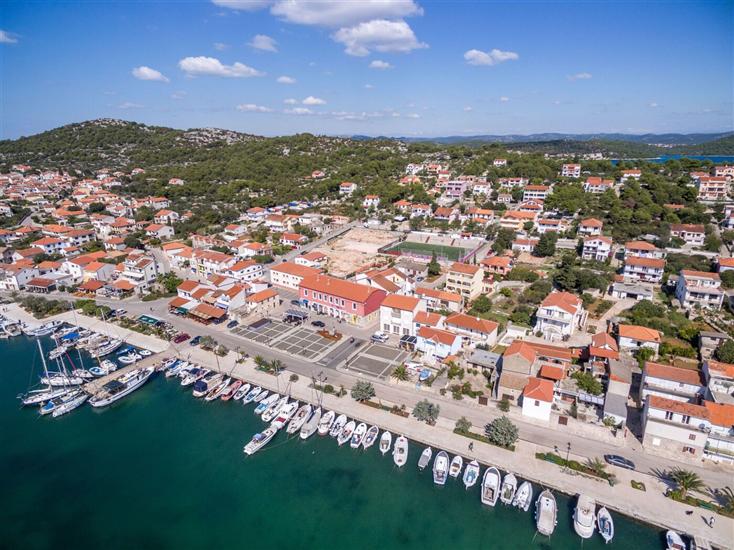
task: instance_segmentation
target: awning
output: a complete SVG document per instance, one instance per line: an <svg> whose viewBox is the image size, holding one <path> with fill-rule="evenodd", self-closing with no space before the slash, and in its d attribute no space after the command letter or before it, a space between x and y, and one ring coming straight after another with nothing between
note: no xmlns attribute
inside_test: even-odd
<svg viewBox="0 0 734 550"><path fill-rule="evenodd" d="M305 319L308 317L308 313L300 310L289 309L285 312L285 316L294 318L299 319Z"/></svg>

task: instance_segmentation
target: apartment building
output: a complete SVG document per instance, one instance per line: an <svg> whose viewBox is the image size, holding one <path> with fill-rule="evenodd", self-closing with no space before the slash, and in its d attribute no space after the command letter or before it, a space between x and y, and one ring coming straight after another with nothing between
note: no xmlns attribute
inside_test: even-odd
<svg viewBox="0 0 734 550"><path fill-rule="evenodd" d="M718 273L713 273L690 270L681 270L677 283L675 294L684 309L700 308L704 309L708 308L717 310L720 309L723 303L724 295L720 287L721 281Z"/></svg>
<svg viewBox="0 0 734 550"><path fill-rule="evenodd" d="M638 281L653 283L660 283L662 279L666 262L664 259L656 259L648 257L629 256L625 261L623 269L623 276L628 279Z"/></svg>
<svg viewBox="0 0 734 550"><path fill-rule="evenodd" d="M445 291L455 293L460 295L467 301L472 301L481 294L483 286L484 271L481 266L462 263L458 262L454 262L450 267L446 276Z"/></svg>
<svg viewBox="0 0 734 550"><path fill-rule="evenodd" d="M534 332L543 334L544 338L553 341L562 339L573 334L575 330L582 327L586 320L587 313L584 309L580 298L571 293L553 291L542 301L536 313L536 321Z"/></svg>

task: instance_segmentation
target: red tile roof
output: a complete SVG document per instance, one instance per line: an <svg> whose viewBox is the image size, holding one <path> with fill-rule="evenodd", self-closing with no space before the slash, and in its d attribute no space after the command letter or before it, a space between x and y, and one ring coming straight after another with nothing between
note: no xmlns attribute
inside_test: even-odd
<svg viewBox="0 0 734 550"><path fill-rule="evenodd" d="M553 391L554 387L551 381L538 378L530 378L523 390L523 398L532 399L547 402L553 402Z"/></svg>
<svg viewBox="0 0 734 550"><path fill-rule="evenodd" d="M679 368L674 366L651 362L646 362L644 366L644 371L645 375L666 380L693 385L699 385L702 383L701 374L698 370Z"/></svg>

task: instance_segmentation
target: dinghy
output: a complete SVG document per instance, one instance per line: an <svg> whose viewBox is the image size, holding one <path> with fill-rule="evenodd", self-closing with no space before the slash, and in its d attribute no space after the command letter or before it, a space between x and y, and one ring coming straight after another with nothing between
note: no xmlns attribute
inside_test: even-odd
<svg viewBox="0 0 734 550"><path fill-rule="evenodd" d="M125 355L120 356L117 358L119 362L125 365L130 365L142 359L142 356L135 352L130 352Z"/></svg>
<svg viewBox="0 0 734 550"><path fill-rule="evenodd" d="M152 355L152 351L145 349L140 349L138 352L141 356L146 357L150 356Z"/></svg>
<svg viewBox="0 0 734 550"><path fill-rule="evenodd" d="M337 441L339 446L343 445L345 443L350 440L353 434L356 427L356 422L350 419L339 433L337 437Z"/></svg>
<svg viewBox="0 0 734 550"><path fill-rule="evenodd" d="M279 400L281 396L277 393L273 393L266 398L260 401L256 407L255 406L254 413L257 415L262 415L266 411Z"/></svg>
<svg viewBox="0 0 734 550"><path fill-rule="evenodd" d="M242 403L246 405L255 400L259 395L262 391L262 388L260 386L256 386L247 392L247 393L242 399Z"/></svg>
<svg viewBox="0 0 734 550"><path fill-rule="evenodd" d="M252 386L248 383L243 383L240 387L234 394L232 398L233 400L237 401L243 399L246 394L250 391L251 387Z"/></svg>
<svg viewBox="0 0 734 550"><path fill-rule="evenodd" d="M596 523L596 517L595 513L596 503L591 497L581 494L578 498L577 504L575 508L573 518L575 531L581 538L588 539L593 535Z"/></svg>
<svg viewBox="0 0 734 550"><path fill-rule="evenodd" d="M254 403L260 403L268 397L269 393L269 391L263 389L257 394L253 400Z"/></svg>
<svg viewBox="0 0 734 550"><path fill-rule="evenodd" d="M547 489L542 491L536 503L536 525L537 531L543 535L550 537L554 530L557 523L557 504L555 498L551 492Z"/></svg>
<svg viewBox="0 0 734 550"><path fill-rule="evenodd" d="M600 534L605 541L605 543L609 543L613 539L614 533L614 524L610 513L605 507L601 507L598 511L597 516L597 525Z"/></svg>
<svg viewBox="0 0 734 550"><path fill-rule="evenodd" d="M476 460L472 460L467 466L464 472L463 479L464 484L466 489L468 489L475 485L479 477L480 472L480 468L479 464Z"/></svg>
<svg viewBox="0 0 734 550"><path fill-rule="evenodd" d="M402 435L397 438L393 451L393 459L395 464L399 467L404 466L407 460L409 448L409 444L407 439Z"/></svg>
<svg viewBox="0 0 734 550"><path fill-rule="evenodd" d="M419 459L418 464L419 469L423 470L430 462L433 452L431 448L432 447L428 447L423 450Z"/></svg>
<svg viewBox="0 0 734 550"><path fill-rule="evenodd" d="M667 550L687 550L686 544L678 533L674 531L670 530L666 532L666 536Z"/></svg>
<svg viewBox="0 0 734 550"><path fill-rule="evenodd" d="M303 440L307 439L313 435L318 430L319 424L321 420L322 414L321 408L317 407L315 411L311 415L307 421L305 422L300 431L300 438Z"/></svg>
<svg viewBox="0 0 734 550"><path fill-rule="evenodd" d="M527 512L530 506L532 500L533 492L532 485L529 481L524 481L519 487L513 500L512 505L526 512Z"/></svg>
<svg viewBox="0 0 734 550"><path fill-rule="evenodd" d="M458 478L463 468L463 458L459 455L457 455L452 459L449 470L449 475L454 478Z"/></svg>
<svg viewBox="0 0 734 550"><path fill-rule="evenodd" d="M511 505L515 495L517 488L517 480L513 473L507 473L504 478L501 490L500 499L503 504L507 505Z"/></svg>
<svg viewBox="0 0 734 550"><path fill-rule="evenodd" d="M335 416L334 411L328 411L323 414L319 422L318 428L318 432L319 436L324 436L328 434L334 422Z"/></svg>
<svg viewBox="0 0 734 550"><path fill-rule="evenodd" d="M286 433L290 434L294 434L297 432L299 432L306 422L310 417L313 410L313 406L309 404L305 404L299 408L293 417L290 421L286 429Z"/></svg>
<svg viewBox="0 0 734 550"><path fill-rule="evenodd" d="M353 432L352 437L350 443L350 448L356 449L360 447L363 439L367 431L367 427L365 423L360 423Z"/></svg>
<svg viewBox="0 0 734 550"><path fill-rule="evenodd" d="M344 428L348 421L347 415L341 414L336 419L332 425L329 432L330 437L337 438L341 432Z"/></svg>
<svg viewBox="0 0 734 550"><path fill-rule="evenodd" d="M379 428L376 426L371 426L367 432L362 442L362 445L365 450L372 446L375 442L379 434Z"/></svg>
<svg viewBox="0 0 734 550"><path fill-rule="evenodd" d="M225 392L220 395L220 399L223 401L228 401L232 399L243 383L241 380L236 380L227 387Z"/></svg>
<svg viewBox="0 0 734 550"><path fill-rule="evenodd" d="M433 465L433 480L436 485L445 485L449 467L449 461L448 454L444 451L440 451L436 456Z"/></svg>
<svg viewBox="0 0 734 550"><path fill-rule="evenodd" d="M485 472L482 483L481 500L482 503L490 506L495 506L499 495L501 483L501 476L496 467L489 467Z"/></svg>
<svg viewBox="0 0 734 550"><path fill-rule="evenodd" d="M383 455L390 451L392 444L392 434L388 431L384 431L380 439L379 448L382 455Z"/></svg>

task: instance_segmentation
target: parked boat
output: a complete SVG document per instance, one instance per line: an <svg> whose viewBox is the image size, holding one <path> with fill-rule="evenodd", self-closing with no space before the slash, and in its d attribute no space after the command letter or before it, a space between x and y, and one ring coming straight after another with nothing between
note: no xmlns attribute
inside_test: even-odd
<svg viewBox="0 0 734 550"><path fill-rule="evenodd" d="M582 494L578 498L577 504L575 508L573 517L574 523L574 529L579 536L585 539L590 538L594 533L596 522L596 517L595 513L596 503L592 498Z"/></svg>
<svg viewBox="0 0 734 550"><path fill-rule="evenodd" d="M293 401L285 405L279 410L271 424L273 426L278 430L283 428L295 414L298 409L299 405L298 401Z"/></svg>
<svg viewBox="0 0 734 550"><path fill-rule="evenodd" d="M242 380L236 380L229 385L224 393L219 397L223 401L227 401L231 400L243 384Z"/></svg>
<svg viewBox="0 0 734 550"><path fill-rule="evenodd" d="M368 430L364 437L362 441L362 445L365 450L371 447L376 441L379 434L379 428L376 426L371 426Z"/></svg>
<svg viewBox="0 0 734 550"><path fill-rule="evenodd" d="M300 431L313 412L313 407L309 404L303 404L297 411L290 420L286 429L286 433L293 434Z"/></svg>
<svg viewBox="0 0 734 550"><path fill-rule="evenodd" d="M341 414L336 419L332 425L329 432L330 437L337 438L341 432L344 428L348 421L347 415Z"/></svg>
<svg viewBox="0 0 734 550"><path fill-rule="evenodd" d="M336 416L334 411L330 410L323 414L319 422L317 433L321 436L327 435L329 432L334 422L335 416Z"/></svg>
<svg viewBox="0 0 734 550"><path fill-rule="evenodd" d="M269 391L267 390L261 390L255 397L253 400L254 403L259 403L266 399L269 395Z"/></svg>
<svg viewBox="0 0 734 550"><path fill-rule="evenodd" d="M321 407L317 407L313 412L308 419L303 425L300 430L300 438L304 440L309 438L318 430L322 415Z"/></svg>
<svg viewBox="0 0 734 550"><path fill-rule="evenodd" d="M244 397L250 390L252 386L248 383L241 383L240 387L237 390L233 395L232 398L234 401L238 401L244 398Z"/></svg>
<svg viewBox="0 0 734 550"><path fill-rule="evenodd" d="M554 496L551 491L546 489L541 492L536 503L536 509L535 514L537 531L543 535L551 537L557 523L557 504Z"/></svg>
<svg viewBox="0 0 734 550"><path fill-rule="evenodd" d="M97 347L93 349L89 352L92 357L96 358L104 356L112 353L123 345L123 341L118 339L113 339L115 340L110 340Z"/></svg>
<svg viewBox="0 0 734 550"><path fill-rule="evenodd" d="M353 434L356 427L356 421L351 420L344 425L344 426L337 437L337 441L339 446L351 440Z"/></svg>
<svg viewBox="0 0 734 550"><path fill-rule="evenodd" d="M155 369L151 366L145 368L135 369L125 374L118 379L110 381L103 386L101 391L90 398L89 403L94 407L101 407L109 405L118 400L128 395L139 388L144 385L153 373Z"/></svg>
<svg viewBox="0 0 734 550"><path fill-rule="evenodd" d="M248 404L254 401L259 395L262 391L262 388L260 386L256 386L248 391L246 395L243 397L242 402L244 404Z"/></svg>
<svg viewBox="0 0 734 550"><path fill-rule="evenodd" d="M71 412L86 402L89 397L89 394L81 390L77 392L70 394L68 398L64 398L62 403L56 406L51 414L55 418Z"/></svg>
<svg viewBox="0 0 734 550"><path fill-rule="evenodd" d="M462 479L466 489L468 489L475 485L478 479L481 470L479 464L476 460L472 460L467 466L464 472L463 479Z"/></svg>
<svg viewBox="0 0 734 550"><path fill-rule="evenodd" d="M440 451L436 456L433 465L433 479L435 484L440 485L445 485L449 468L449 461L448 454L444 451Z"/></svg>
<svg viewBox="0 0 734 550"><path fill-rule="evenodd" d="M512 502L512 505L526 512L528 511L532 500L533 492L532 485L529 481L524 481L519 487Z"/></svg>
<svg viewBox="0 0 734 550"><path fill-rule="evenodd" d="M271 426L260 433L255 434L251 440L251 441L246 444L243 450L245 454L252 455L268 443L276 434L278 430Z"/></svg>
<svg viewBox="0 0 734 550"><path fill-rule="evenodd" d="M395 445L393 449L393 459L396 466L400 467L404 466L407 461L408 454L409 450L409 443L407 439L401 434L396 440Z"/></svg>
<svg viewBox="0 0 734 550"><path fill-rule="evenodd" d="M82 368L75 368L70 373L72 377L78 377L84 380L90 380L95 378L95 375L89 370Z"/></svg>
<svg viewBox="0 0 734 550"><path fill-rule="evenodd" d="M39 413L42 415L47 415L53 413L56 409L61 407L66 403L72 400L80 394L84 392L80 389L66 389L65 393L50 400L42 404L39 409Z"/></svg>
<svg viewBox="0 0 734 550"><path fill-rule="evenodd" d="M257 415L261 415L266 412L269 408L279 400L281 396L277 393L273 393L263 400L255 407L254 412Z"/></svg>
<svg viewBox="0 0 734 550"><path fill-rule="evenodd" d="M456 455L452 460L450 464L449 473L450 477L456 478L460 475L463 468L463 459L460 455Z"/></svg>
<svg viewBox="0 0 734 550"><path fill-rule="evenodd" d="M279 413L282 409L288 405L289 400L289 396L284 395L269 407L262 415L262 420L266 422L271 422Z"/></svg>
<svg viewBox="0 0 734 550"><path fill-rule="evenodd" d="M517 490L517 478L511 473L507 473L504 477L501 490L500 499L501 502L506 505L511 505Z"/></svg>
<svg viewBox="0 0 734 550"><path fill-rule="evenodd" d="M57 359L63 355L68 351L68 347L65 345L59 345L50 352L49 351L48 358L51 360Z"/></svg>
<svg viewBox="0 0 734 550"><path fill-rule="evenodd" d="M211 372L193 384L193 396L197 398L205 396L213 388L219 385L222 381L224 375L212 372Z"/></svg>
<svg viewBox="0 0 734 550"><path fill-rule="evenodd" d="M600 534L605 541L605 543L609 543L613 539L614 533L614 524L610 512L605 507L601 507L597 513L597 525Z"/></svg>
<svg viewBox="0 0 734 550"><path fill-rule="evenodd" d="M426 447L422 452L418 462L419 469L423 470L430 462L433 452L431 447Z"/></svg>
<svg viewBox="0 0 734 550"><path fill-rule="evenodd" d="M84 383L84 378L60 372L49 372L47 375L41 378L41 383L54 387L60 387L77 386Z"/></svg>
<svg viewBox="0 0 734 550"><path fill-rule="evenodd" d="M39 405L46 402L66 394L70 391L68 387L45 387L29 391L18 396L23 406Z"/></svg>
<svg viewBox="0 0 734 550"><path fill-rule="evenodd" d="M368 429L366 423L360 423L353 432L352 437L350 443L350 448L356 449L360 447L363 439Z"/></svg>
<svg viewBox="0 0 734 550"><path fill-rule="evenodd" d="M198 367L194 367L188 370L182 370L180 373L182 376L180 383L180 385L185 387L194 384L210 375L213 377L212 371L208 369Z"/></svg>
<svg viewBox="0 0 734 550"><path fill-rule="evenodd" d="M29 329L24 332L28 335L37 337L49 335L64 323L61 321L51 321L33 329Z"/></svg>
<svg viewBox="0 0 734 550"><path fill-rule="evenodd" d="M153 352L147 349L139 349L138 352L141 356L146 357L147 357L151 356Z"/></svg>
<svg viewBox="0 0 734 550"><path fill-rule="evenodd" d="M481 501L484 504L491 506L495 506L499 496L501 483L501 476L496 467L489 467L485 472L482 482Z"/></svg>
<svg viewBox="0 0 734 550"><path fill-rule="evenodd" d="M229 377L225 377L220 383L212 387L204 398L205 401L210 402L217 399L226 392L231 380Z"/></svg>
<svg viewBox="0 0 734 550"><path fill-rule="evenodd" d="M675 531L670 530L666 532L666 536L667 550L687 550L687 547L681 536Z"/></svg>
<svg viewBox="0 0 734 550"><path fill-rule="evenodd" d="M117 358L119 362L125 365L130 365L141 360L142 356L135 352L129 352L128 354L122 355Z"/></svg>
<svg viewBox="0 0 734 550"><path fill-rule="evenodd" d="M391 450L392 442L392 434L388 431L384 431L380 439L379 449L382 455L384 455Z"/></svg>

